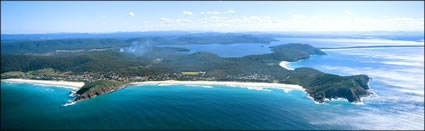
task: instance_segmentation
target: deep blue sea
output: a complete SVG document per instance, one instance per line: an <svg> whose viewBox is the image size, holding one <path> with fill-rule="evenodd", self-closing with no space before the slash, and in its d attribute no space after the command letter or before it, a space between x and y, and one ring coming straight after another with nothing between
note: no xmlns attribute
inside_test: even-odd
<svg viewBox="0 0 425 131"><path fill-rule="evenodd" d="M366 74L373 78L369 85L377 95L363 98L363 104L352 104L344 100L329 101L322 104L317 104L309 98L304 92L295 90L287 92L277 89L254 90L242 87L221 86L169 85L155 85L133 86L121 89L114 92L76 103L71 106L61 107L68 100L71 89L58 87L19 83L1 82L1 128L6 129L420 129L424 130L424 48L373 48L367 49L323 50L329 55L323 56L314 56L310 59L289 64L291 68L304 67L313 67L325 72L344 75ZM419 42L402 41L328 39L282 39L280 41L269 44L240 44L222 45L216 44L207 46L203 45L185 45L194 52L201 51L209 51L224 57L238 57L253 54L261 54L269 52L269 46L294 42L307 43L317 47L336 47L362 45L383 45L424 44Z"/></svg>

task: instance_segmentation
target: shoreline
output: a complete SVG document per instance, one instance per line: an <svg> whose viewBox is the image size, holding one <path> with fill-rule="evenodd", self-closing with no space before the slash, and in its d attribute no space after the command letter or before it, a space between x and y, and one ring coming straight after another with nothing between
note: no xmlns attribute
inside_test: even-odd
<svg viewBox="0 0 425 131"><path fill-rule="evenodd" d="M308 99L309 98L317 104L323 104L329 101L337 101L346 100L345 98L329 99L325 99L323 103L319 103L314 100L306 91L303 87L299 85L279 83L254 82L250 82L228 81L186 81L170 80L165 81L155 81L133 82L129 83L121 88L125 88L130 86L145 85L156 85L160 86L169 85L184 85L188 86L193 85L198 85L204 88L213 88L208 85L220 85L234 87L247 88L250 90L257 90L270 91L269 88L284 90L282 91L288 92L292 90L297 90L302 91L307 94ZM0 80L5 82L20 83L27 83L45 85L61 87L66 88L70 88L74 89L74 92L71 91L70 97L74 96L75 90L79 89L84 86L84 82L57 81L53 80L43 80L21 79L2 79ZM73 102L64 104L64 106L75 104L77 101ZM363 102L356 102L352 104L363 104ZM116 91L114 90L109 92Z"/></svg>
<svg viewBox="0 0 425 131"><path fill-rule="evenodd" d="M155 81L137 82L133 82L128 84L128 86L137 85L162 85L160 84L167 85L174 85L178 84L189 85L220 85L229 86L246 87L249 89L259 90L263 90L266 88L272 88L284 90L286 92L290 91L291 90L298 90L306 92L304 88L298 85L289 84L277 83L254 82L247 82L227 81L183 81L169 80L167 81ZM209 86L205 86L205 88L210 88Z"/></svg>
<svg viewBox="0 0 425 131"><path fill-rule="evenodd" d="M43 85L56 86L60 87L76 89L77 90L84 86L84 82L75 82L65 81L47 80L41 80L23 79L2 79L0 80L6 82L21 83L25 83L38 84Z"/></svg>
<svg viewBox="0 0 425 131"><path fill-rule="evenodd" d="M290 62L286 61L281 61L279 64L280 66L288 70L295 70L293 69L289 67L288 68L288 64L290 64Z"/></svg>

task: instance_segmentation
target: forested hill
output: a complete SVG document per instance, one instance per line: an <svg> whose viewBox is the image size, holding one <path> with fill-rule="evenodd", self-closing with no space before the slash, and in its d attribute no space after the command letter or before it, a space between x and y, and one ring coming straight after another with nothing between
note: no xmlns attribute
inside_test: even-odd
<svg viewBox="0 0 425 131"><path fill-rule="evenodd" d="M63 56L45 56L23 55L1 55L1 72L4 73L14 71L26 72L46 68L52 68L61 72L72 72L69 77L73 80L78 79L90 81L103 80L127 81L141 77L147 77L147 80L201 80L224 81L242 81L265 82L273 82L294 84L298 84L303 86L315 101L322 102L327 98L346 98L351 102L360 101L360 97L369 95L367 83L370 79L366 75L346 76L339 76L321 72L312 68L298 68L295 70L288 70L279 66L280 61L295 61L309 58L313 55L325 55L325 53L307 44L286 44L272 47L273 53L232 58L222 58L213 53L201 52L186 54L176 53L177 49L169 49L164 47L158 48L152 48L152 52L162 52L155 55L148 55L138 56L128 53L111 50L102 51L83 55ZM185 71L195 75L186 75ZM47 77L48 78L56 78L61 76ZM116 89L114 88L98 88L101 89Z"/></svg>
<svg viewBox="0 0 425 131"><path fill-rule="evenodd" d="M177 44L214 44L216 43L221 44L244 43L268 43L275 40L269 37L239 34L236 33L231 35L216 33L209 35L202 33L197 34L193 34L172 36L148 36L128 38L92 38L70 39L37 40L1 40L1 54L22 54L39 55L76 54L83 54L95 51L109 50L114 49L118 49L122 47L130 46L133 42L142 43L148 42L152 45L162 45L166 44L170 45Z"/></svg>

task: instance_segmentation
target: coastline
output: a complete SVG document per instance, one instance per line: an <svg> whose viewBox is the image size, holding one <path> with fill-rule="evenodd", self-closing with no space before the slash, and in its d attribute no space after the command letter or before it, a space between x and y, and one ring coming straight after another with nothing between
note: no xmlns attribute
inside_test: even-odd
<svg viewBox="0 0 425 131"><path fill-rule="evenodd" d="M288 64L291 62L285 61L281 61L279 64L280 66L288 70L295 70L293 69L288 67Z"/></svg>
<svg viewBox="0 0 425 131"><path fill-rule="evenodd" d="M41 80L23 79L1 79L1 81L7 82L24 83L38 84L43 85L56 86L60 87L76 89L77 90L84 86L84 82L77 82L63 81L45 80Z"/></svg>
<svg viewBox="0 0 425 131"><path fill-rule="evenodd" d="M220 85L231 86L246 87L249 89L262 90L265 88L272 88L284 90L286 92L290 91L291 90L298 90L306 92L304 88L298 85L289 84L277 83L254 82L246 82L226 81L183 81L169 80L167 81L155 81L137 82L133 82L127 85L130 85L128 86L135 85L155 85L159 84L172 85L176 84L195 85ZM207 87L205 88L209 88L211 87Z"/></svg>
<svg viewBox="0 0 425 131"><path fill-rule="evenodd" d="M308 98L309 98L317 104L323 104L329 101L337 101L346 100L345 98L341 98L333 99L325 98L323 103L316 102L306 91L303 87L299 85L279 83L254 82L250 82L228 81L186 81L170 80L165 81L155 81L133 82L129 83L120 88L124 88L135 85L157 85L161 86L168 85L188 85L186 86L194 85L198 85L204 88L213 88L209 85L221 85L233 87L247 88L250 90L256 90L271 91L267 88L279 89L288 92L292 90L297 90L302 91L306 93ZM55 86L66 88L72 88L74 91L70 93L70 97L74 97L77 90L84 86L84 82L57 81L53 80L42 80L20 79L2 79L1 81L7 82L22 83L26 83ZM62 106L67 106L75 103L78 101L70 101ZM355 102L351 104L363 104L363 102ZM116 90L114 90L108 92L112 92Z"/></svg>

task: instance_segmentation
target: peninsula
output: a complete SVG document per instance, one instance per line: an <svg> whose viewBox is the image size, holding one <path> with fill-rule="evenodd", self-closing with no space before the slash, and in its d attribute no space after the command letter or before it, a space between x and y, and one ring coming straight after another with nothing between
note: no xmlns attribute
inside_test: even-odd
<svg viewBox="0 0 425 131"><path fill-rule="evenodd" d="M177 52L188 51L187 49L166 47L151 47L147 50L144 50L142 55L136 55L130 52L124 52L119 48L131 46L124 43L117 45L118 47L108 47L104 50L94 47L98 51L86 52L66 52L72 54L62 55L6 54L2 54L1 59L1 75L2 79L13 78L51 80L78 81L85 83L83 87L76 92L78 96L72 99L70 103L90 98L110 92L126 86L131 83L175 80L180 81L243 82L299 85L316 101L321 103L328 99L344 98L351 102L359 102L361 97L370 95L368 84L370 78L366 75L341 76L322 72L312 68L302 68L290 69L284 68L287 62L293 62L304 59L308 59L313 55L327 55L319 49L306 44L300 44L296 43L279 45L271 47L272 53L257 55L251 55L240 57L224 58L212 53L206 52L198 52L189 54ZM259 41L270 41L269 38L258 38L243 36L238 36L237 39L225 38L225 43L231 40L234 42L239 40L245 42L252 40ZM189 39L189 35L177 40L183 40L200 41L206 43L208 37L203 38ZM71 45L65 45L70 46L75 50L81 50ZM167 42L172 41L167 38ZM220 39L215 39L215 41L220 41ZM41 54L46 52L36 52ZM103 46L108 44L99 44Z"/></svg>

